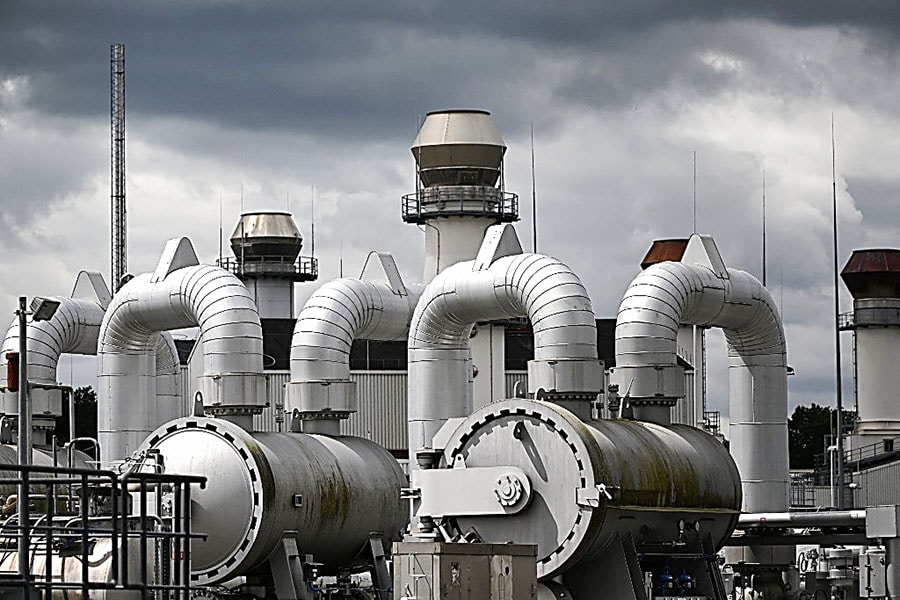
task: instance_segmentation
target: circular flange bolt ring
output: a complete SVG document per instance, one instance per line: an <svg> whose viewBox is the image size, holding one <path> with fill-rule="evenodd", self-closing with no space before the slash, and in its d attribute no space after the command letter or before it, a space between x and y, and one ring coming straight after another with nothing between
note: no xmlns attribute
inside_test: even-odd
<svg viewBox="0 0 900 600"><path fill-rule="evenodd" d="M521 480L516 476L512 474L504 474L499 477L495 483L494 493L499 503L503 506L511 507L520 502L524 494L524 489Z"/></svg>

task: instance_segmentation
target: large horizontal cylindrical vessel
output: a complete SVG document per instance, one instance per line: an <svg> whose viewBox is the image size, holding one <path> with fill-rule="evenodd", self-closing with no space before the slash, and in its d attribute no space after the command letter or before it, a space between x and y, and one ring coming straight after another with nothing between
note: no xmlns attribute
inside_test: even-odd
<svg viewBox="0 0 900 600"><path fill-rule="evenodd" d="M637 547L670 544L697 529L719 548L729 536L737 523L741 500L741 486L737 468L724 446L712 436L689 426L667 426L627 420L582 422L570 412L550 403L515 398L489 405L469 416L448 440L445 453L446 463L469 468L508 466L520 468L530 480L531 494L527 506L513 514L457 517L457 526L464 532L475 530L484 542L538 545L538 578L553 577L602 552L614 539L630 535Z"/></svg>
<svg viewBox="0 0 900 600"><path fill-rule="evenodd" d="M207 539L192 546L193 579L203 586L251 573L269 557L287 531L296 531L300 552L311 555L329 571L338 566L351 566L374 531L392 540L409 519L399 494L406 480L396 460L385 450L366 439L351 437L331 437L307 434L250 433L227 421L208 418L183 418L164 425L150 435L145 445L160 450L166 471L181 474L202 474L209 478L207 486L192 495L192 526L195 532L207 534Z"/></svg>

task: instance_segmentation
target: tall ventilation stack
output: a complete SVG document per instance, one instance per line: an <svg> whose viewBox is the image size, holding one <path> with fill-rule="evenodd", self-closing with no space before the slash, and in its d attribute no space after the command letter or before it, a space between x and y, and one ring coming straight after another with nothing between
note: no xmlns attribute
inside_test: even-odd
<svg viewBox="0 0 900 600"><path fill-rule="evenodd" d="M900 346L900 249L869 249L854 251L841 273L841 277L854 299L854 312L841 320L841 329L854 331L854 345L857 419L856 433L860 438L855 445L865 445L875 443L883 439L900 436L900 403L897 391L900 387L900 372L896 364L897 350Z"/></svg>
<svg viewBox="0 0 900 600"><path fill-rule="evenodd" d="M318 277L317 258L300 256L303 240L299 230L290 212L244 212L229 241L235 258L224 258L217 262L219 266L233 273L245 284L255 300L259 312L263 335L263 350L266 369L288 370L289 366L291 339L295 320L294 293L294 283L313 281Z"/></svg>
<svg viewBox="0 0 900 600"><path fill-rule="evenodd" d="M682 325L677 332L677 341L678 355L693 367L693 373L688 375L685 382L685 398L671 408L671 422L702 428L707 427L714 433L718 433L705 422L705 373L706 363L705 328L694 325ZM685 239L675 239L655 240L640 264L642 270L661 262L682 260L689 240ZM619 390L623 396L627 390Z"/></svg>
<svg viewBox="0 0 900 600"><path fill-rule="evenodd" d="M518 196L504 190L503 159L507 147L494 125L489 112L480 110L446 110L428 113L411 148L417 167L416 192L403 197L402 215L405 222L421 225L425 232L425 261L423 283L427 284L440 272L453 264L475 258L488 226L518 220ZM473 392L475 408L505 396L504 369L505 351L504 328L501 324L479 323L471 345L474 364L477 371Z"/></svg>

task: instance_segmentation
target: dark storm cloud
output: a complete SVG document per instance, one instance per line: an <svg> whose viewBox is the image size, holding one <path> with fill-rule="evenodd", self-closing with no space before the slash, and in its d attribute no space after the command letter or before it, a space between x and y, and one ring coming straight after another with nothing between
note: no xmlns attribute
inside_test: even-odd
<svg viewBox="0 0 900 600"><path fill-rule="evenodd" d="M0 8L0 77L30 76L33 106L50 114L106 116L108 108L110 42L126 42L129 114L164 115L251 129L327 132L330 138L407 138L423 111L449 106L479 106L498 97L497 89L508 89L499 126L512 134L538 109L522 107L532 85L547 85L552 96L591 105L627 104L651 90L669 83L674 64L686 65L697 43L693 37L665 27L751 18L798 27L834 25L870 33L873 40L887 40L899 30L897 12L890 3L797 1L741 2L514 2L470 3L407 1L385 2L78 2L4 2ZM533 81L535 60L555 56L577 60L570 74L555 81ZM711 76L707 68L681 74L693 85L704 87L732 84L727 75ZM609 55L600 62L594 55L601 52Z"/></svg>

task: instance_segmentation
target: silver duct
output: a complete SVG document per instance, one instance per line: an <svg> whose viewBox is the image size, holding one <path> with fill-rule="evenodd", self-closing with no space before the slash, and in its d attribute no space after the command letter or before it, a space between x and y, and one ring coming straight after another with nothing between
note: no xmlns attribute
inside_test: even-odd
<svg viewBox="0 0 900 600"><path fill-rule="evenodd" d="M29 384L33 386L31 392L31 401L34 415L39 418L34 422L51 421L62 414L61 386L57 385L58 379L57 373L59 358L63 354L95 355L97 351L97 341L105 309L95 300L80 298L52 297L61 304L51 319L30 322L26 330L28 357ZM181 392L181 379L177 352L170 334L160 335L155 347L156 364L157 398L167 405L174 401L180 402ZM9 327L0 349L0 386L6 387L6 352L17 352L19 347L19 326L17 317ZM7 415L18 414L18 406L15 394L3 393L0 397L0 411Z"/></svg>
<svg viewBox="0 0 900 600"><path fill-rule="evenodd" d="M155 362L155 378L157 415L160 422L167 422L185 416L183 403L181 366L177 349L172 335L165 331L159 333L154 344Z"/></svg>
<svg viewBox="0 0 900 600"><path fill-rule="evenodd" d="M252 414L260 412L265 405L262 370L262 334L257 309L245 286L233 274L217 267L199 265L189 240L170 240L155 273L139 275L122 287L112 300L101 325L98 349L99 361L98 384L98 423L100 442L106 453L105 460L120 460L137 448L146 436L166 420L169 410L159 411L153 399L156 388L152 375L157 332L199 326L203 355L203 370L198 387L207 413L233 417L242 424L247 424Z"/></svg>
<svg viewBox="0 0 900 600"><path fill-rule="evenodd" d="M96 301L56 296L51 299L61 303L52 318L48 320L30 322L26 329L26 339L29 383L33 386L30 392L34 428L53 427L52 421L62 414L62 386L57 385L57 367L60 356L65 353L92 355L96 353L97 337L104 310ZM5 389L7 378L7 352L19 352L19 323L16 317L9 327L0 350L0 381ZM5 415L18 415L17 394L3 392L0 408Z"/></svg>
<svg viewBox="0 0 900 600"><path fill-rule="evenodd" d="M439 273L426 288L415 310L409 336L409 448L413 460L418 449L432 448L434 435L448 419L466 416L471 410L471 390L472 376L469 341L474 325L480 321L525 317L530 319L534 331L535 359L529 363L529 392L543 390L572 396L587 392L593 399L602 389L603 370L597 358L595 318L587 292L578 277L561 261L539 254L509 254L515 250L502 249L501 235L515 235L512 226L492 226L476 260L458 263Z"/></svg>
<svg viewBox="0 0 900 600"><path fill-rule="evenodd" d="M310 297L299 314L293 333L290 360L291 381L285 387L285 410L290 416L296 411L297 419L303 422L302 431L335 435L339 433L339 421L357 410L355 384L350 379L349 359L352 343L356 338L387 341L406 339L412 314L424 288L420 284L407 289L400 279L392 258L388 254L379 257L393 276L386 283L350 278L337 279L323 285ZM292 429L298 429L299 423L292 423Z"/></svg>
<svg viewBox="0 0 900 600"><path fill-rule="evenodd" d="M786 345L781 319L769 293L756 278L743 271L674 262L652 265L636 277L629 286L619 308L615 335L616 363L613 379L634 406L637 419L643 412L655 420L667 420L670 401L683 396L683 371L676 363L676 336L680 323L723 328L728 343L730 363L730 430L731 451L742 478L744 512L779 512L787 510L789 501L787 422Z"/></svg>

